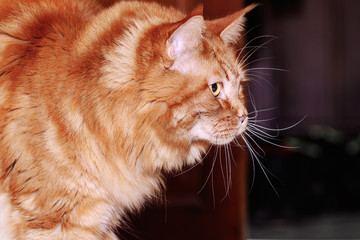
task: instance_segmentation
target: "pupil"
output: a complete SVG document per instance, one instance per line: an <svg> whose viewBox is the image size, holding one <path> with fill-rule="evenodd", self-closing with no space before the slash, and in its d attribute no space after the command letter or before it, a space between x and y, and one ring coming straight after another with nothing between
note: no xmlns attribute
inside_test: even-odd
<svg viewBox="0 0 360 240"><path fill-rule="evenodd" d="M215 92L216 92L218 87L217 86L216 82L215 84L212 84L212 91Z"/></svg>

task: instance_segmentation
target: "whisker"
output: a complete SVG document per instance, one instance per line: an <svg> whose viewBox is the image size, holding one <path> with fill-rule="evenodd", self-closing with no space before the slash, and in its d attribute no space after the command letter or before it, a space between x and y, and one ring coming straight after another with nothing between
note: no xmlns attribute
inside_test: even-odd
<svg viewBox="0 0 360 240"><path fill-rule="evenodd" d="M252 116L256 118L257 118L258 114L257 109L256 107L254 98L250 91L250 88L248 88L249 98L252 106L254 110L252 113L251 111L249 116L249 112L248 115L248 119L253 112L254 114L255 112L255 116Z"/></svg>
<svg viewBox="0 0 360 240"><path fill-rule="evenodd" d="M256 113L256 114L260 112L264 112L269 111L276 109L277 109L277 107L274 107L270 108L262 109L258 110L256 109L253 111L248 113L248 115L250 115Z"/></svg>
<svg viewBox="0 0 360 240"><path fill-rule="evenodd" d="M271 39L266 41L250 51L246 53L242 59L240 60L239 65L241 66L256 52L261 48L275 39L277 39L276 37L268 35L263 35L265 36L261 36L257 37L249 42L254 41L258 39L267 37L271 37ZM239 57L241 54L240 52Z"/></svg>
<svg viewBox="0 0 360 240"><path fill-rule="evenodd" d="M256 171L255 172L256 167L253 155L254 155L254 152L256 152L251 145L247 140L245 136L241 134L241 136L243 140L247 146L249 150L250 156L252 161L250 162L252 162L253 172L252 183L250 189L252 189L255 181Z"/></svg>
<svg viewBox="0 0 360 240"><path fill-rule="evenodd" d="M228 184L228 168L226 156L226 152L224 155L225 159L225 172L222 164L223 160L221 158L220 164L220 168L222 176L225 189L225 198L228 190L227 188ZM221 200L222 201L224 198Z"/></svg>
<svg viewBox="0 0 360 240"><path fill-rule="evenodd" d="M210 172L207 177L205 181L205 182L201 188L198 192L197 194L201 194L199 193L203 191L211 176L212 174L213 176L213 173L215 165L216 162L219 149L219 148L217 145L216 148L215 155L213 161L210 171Z"/></svg>
<svg viewBox="0 0 360 240"><path fill-rule="evenodd" d="M255 68L249 68L245 70L244 71L245 74L250 71L265 70L271 70L275 71L290 72L287 70L278 68L266 67L257 67Z"/></svg>
<svg viewBox="0 0 360 240"><path fill-rule="evenodd" d="M267 60L274 59L274 57L262 57L264 58L259 58L251 61L242 66L245 70L247 66L256 62L262 61L263 60Z"/></svg>
<svg viewBox="0 0 360 240"><path fill-rule="evenodd" d="M287 127L282 128L278 128L274 129L269 128L259 125L255 124L256 126L256 127L271 131L283 131L288 130L300 124L307 116L305 116L297 122Z"/></svg>
<svg viewBox="0 0 360 240"><path fill-rule="evenodd" d="M273 177L273 175L261 162L259 158L256 154L256 151L254 151L249 142L247 142L246 138L243 137L244 140L248 146L248 147L252 161L254 162L256 160L265 176L270 185L273 189L277 196L279 197L279 194L275 187L271 181L267 173L266 172L270 173ZM253 181L254 183L255 170L254 172ZM252 190L253 184L253 182L252 184L251 188Z"/></svg>
<svg viewBox="0 0 360 240"><path fill-rule="evenodd" d="M225 155L226 173L227 183L225 187L226 190L223 199L221 199L221 202L225 200L227 198L225 197L230 197L230 191L232 183L231 178L232 173L231 164L231 159L229 146L227 143L225 146Z"/></svg>
<svg viewBox="0 0 360 240"><path fill-rule="evenodd" d="M254 74L248 73L245 75L253 78L249 81L256 83L256 84L260 84L259 81L259 80L263 81L267 82L266 83L271 85L271 84L265 77L258 75L260 74Z"/></svg>
<svg viewBox="0 0 360 240"><path fill-rule="evenodd" d="M227 179L226 179L223 167L223 163L221 162L223 162L222 155L220 157L220 163L219 161L220 169L221 173L224 186L226 188L227 183Z"/></svg>
<svg viewBox="0 0 360 240"><path fill-rule="evenodd" d="M244 50L245 49L253 42L259 39L266 38L271 38L271 39L257 47L255 50L250 51L244 55L245 56L241 59L239 64L242 65L243 62L246 62L242 60L248 55L250 55L250 56L260 48L273 40L277 38L276 37L271 35L263 35L254 38L248 41L244 47L242 48L241 49L239 54L238 57L239 58L242 54ZM247 57L245 60L246 60L249 58ZM238 59L237 60L238 62Z"/></svg>
<svg viewBox="0 0 360 240"><path fill-rule="evenodd" d="M248 30L243 34L241 35L240 39L245 38L243 37L247 36L247 34L248 34L255 29L261 26L259 25L257 25ZM238 49L237 51L239 51Z"/></svg>
<svg viewBox="0 0 360 240"><path fill-rule="evenodd" d="M247 129L248 130L251 132L255 132L262 136L267 137L271 139L276 139L279 135L279 131L276 132L276 135L273 135L261 129L257 128L257 126L253 126L250 124L248 124Z"/></svg>
<svg viewBox="0 0 360 240"><path fill-rule="evenodd" d="M233 154L231 150L231 146L229 143L229 149L230 149L229 153L232 161L235 166L236 168L237 166L237 164ZM236 137L235 140L237 141ZM241 148L243 147L241 146L240 146Z"/></svg>
<svg viewBox="0 0 360 240"><path fill-rule="evenodd" d="M226 195L230 196L230 190L232 183L231 174L232 176L232 162L234 161L231 149L229 144L227 144L227 161L229 170L228 179L228 194Z"/></svg>
<svg viewBox="0 0 360 240"><path fill-rule="evenodd" d="M276 119L275 116L274 118L264 119L259 119L249 118L248 124L251 124L258 125L255 123L260 122L268 122L273 120Z"/></svg>
<svg viewBox="0 0 360 240"><path fill-rule="evenodd" d="M239 147L243 150L245 150L244 147L245 149L246 145L241 144L237 138L236 137L232 143L236 146Z"/></svg>
<svg viewBox="0 0 360 240"><path fill-rule="evenodd" d="M289 149L297 149L298 147L285 146L280 144L277 144L268 140L262 136L257 133L253 132L250 133L254 134L252 135L262 140L263 141L272 145L275 146L282 148ZM248 136L250 137L249 134Z"/></svg>
<svg viewBox="0 0 360 240"><path fill-rule="evenodd" d="M243 133L251 139L251 140L257 147L262 153L264 155L261 155L257 152L255 151L256 154L260 157L264 157L266 155L265 152L261 147L254 139L251 135L246 132Z"/></svg>

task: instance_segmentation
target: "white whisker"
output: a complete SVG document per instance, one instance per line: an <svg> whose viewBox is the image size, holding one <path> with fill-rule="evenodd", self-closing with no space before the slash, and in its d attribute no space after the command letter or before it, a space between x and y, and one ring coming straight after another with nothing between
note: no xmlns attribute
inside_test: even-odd
<svg viewBox="0 0 360 240"><path fill-rule="evenodd" d="M252 31L260 26L261 25L257 25L248 30L243 34L241 35L240 39L243 39L246 35L247 37L247 33L248 34Z"/></svg>
<svg viewBox="0 0 360 240"><path fill-rule="evenodd" d="M270 70L277 71L288 72L288 70L278 68L266 67L258 67L254 68L249 68L244 71L245 74L250 71L265 70Z"/></svg>
<svg viewBox="0 0 360 240"><path fill-rule="evenodd" d="M232 183L231 179L232 171L232 166L231 166L233 161L234 161L230 147L230 146L228 143L226 146L227 153L226 151L227 159L226 163L227 161L229 171L228 172L228 188L227 186L228 191L227 195L230 196L229 193L230 195L230 190Z"/></svg>
<svg viewBox="0 0 360 240"><path fill-rule="evenodd" d="M248 59L247 55L249 55L249 57L255 52L263 46L272 41L277 37L270 35L263 35L254 38L248 41L244 47L242 48L241 49L239 54L238 57L239 58L242 54L244 50L245 49L253 42L259 39L266 38L272 38L259 46L256 47L254 51L254 49L245 54L241 60L240 61L239 65L241 65ZM247 58L244 60L245 56ZM238 62L238 59L237 60Z"/></svg>
<svg viewBox="0 0 360 240"><path fill-rule="evenodd" d="M254 98L250 91L250 88L248 88L249 98L252 106L254 110L253 112L248 113L248 119L252 113L255 112L255 116L253 117L257 118L258 114L257 109L256 107Z"/></svg>
<svg viewBox="0 0 360 240"><path fill-rule="evenodd" d="M210 172L207 177L205 181L205 182L201 188L198 192L199 195L201 191L202 192L208 182L210 178L213 174L214 169L218 154L219 148L217 145L216 148L215 155L213 161L210 171Z"/></svg>
<svg viewBox="0 0 360 240"><path fill-rule="evenodd" d="M258 126L259 125L255 123L262 122L267 122L277 119L274 117L275 118L263 119L256 119L252 117L253 118L247 118L249 119L249 123L252 125L254 125Z"/></svg>
<svg viewBox="0 0 360 240"><path fill-rule="evenodd" d="M242 65L242 66L245 70L248 65L249 67L249 65L254 63L257 62L261 61L266 60L274 59L274 57L262 57L264 58L259 58L251 61L247 63L244 65Z"/></svg>
<svg viewBox="0 0 360 240"><path fill-rule="evenodd" d="M221 155L219 165L220 165L220 169L222 177L223 183L226 191L227 180L225 176L225 175L223 167L223 163L222 154Z"/></svg>
<svg viewBox="0 0 360 240"><path fill-rule="evenodd" d="M244 136L243 138L245 142L248 146L248 147L252 161L254 162L256 160L265 176L270 185L273 189L277 196L279 196L279 194L270 179L266 172L269 172L273 177L273 175L261 162L258 156L255 151L250 144L246 139ZM255 165L253 163L254 168L255 169ZM254 175L255 177L255 171L254 169ZM253 184L253 182L251 187L252 189ZM253 176L253 180L254 182L254 178Z"/></svg>
<svg viewBox="0 0 360 240"><path fill-rule="evenodd" d="M234 142L235 146L239 147L243 150L245 150L244 147L245 149L246 145L241 144L237 138L235 138L233 144Z"/></svg>
<svg viewBox="0 0 360 240"><path fill-rule="evenodd" d="M283 128L278 128L274 129L268 128L260 125L256 125L255 123L256 127L271 131L283 131L288 130L300 124L307 116L305 116L297 122L287 127Z"/></svg>
<svg viewBox="0 0 360 240"><path fill-rule="evenodd" d="M278 108L276 107L272 107L274 108L268 108L259 110L255 109L254 111L248 113L248 115L250 115L256 113L256 114L260 112L270 111Z"/></svg>
<svg viewBox="0 0 360 240"><path fill-rule="evenodd" d="M264 77L259 75L260 74L254 74L248 73L245 75L253 78L249 81L256 83L257 84L261 84L256 80L259 80L264 81L270 85L272 84Z"/></svg>
<svg viewBox="0 0 360 240"><path fill-rule="evenodd" d="M266 155L265 152L261 147L249 133L245 132L244 133L245 135L250 138L250 139L262 153L262 155L255 151L256 155L262 158L263 157Z"/></svg>
<svg viewBox="0 0 360 240"><path fill-rule="evenodd" d="M253 39L252 41L256 40L260 38L269 37L271 37L271 39L261 44L255 48L251 50L247 53L244 56L240 61L239 64L241 66L256 52L261 48L275 39L276 39L276 37L267 35L263 35L265 36L261 36ZM241 56L241 51L240 54Z"/></svg>
<svg viewBox="0 0 360 240"><path fill-rule="evenodd" d="M251 132L253 136L254 136L262 140L263 141L272 145L275 146L282 148L289 149L297 149L298 147L285 146L283 145L274 143L268 140L264 137L257 133L253 132Z"/></svg>
<svg viewBox="0 0 360 240"><path fill-rule="evenodd" d="M251 160L253 173L251 185L249 189L250 189L250 191L252 190L255 180L256 173L255 170L256 166L255 168L255 161L253 159L251 151L249 149L249 151L252 161ZM240 134L240 135L244 142L247 147L250 148L249 144L248 144L246 139L243 134Z"/></svg>
<svg viewBox="0 0 360 240"><path fill-rule="evenodd" d="M278 130L276 135L273 135L269 133L265 132L265 131L258 128L256 127L258 126L253 126L250 124L248 124L247 129L248 130L251 132L253 132L257 133L262 136L266 137L270 139L275 139L279 136L279 132Z"/></svg>

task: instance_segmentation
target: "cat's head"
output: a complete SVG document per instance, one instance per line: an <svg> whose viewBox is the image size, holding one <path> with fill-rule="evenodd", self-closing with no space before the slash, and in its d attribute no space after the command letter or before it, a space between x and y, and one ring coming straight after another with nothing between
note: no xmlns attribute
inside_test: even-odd
<svg viewBox="0 0 360 240"><path fill-rule="evenodd" d="M254 4L244 9L224 18L208 21L204 20L201 9L197 9L186 18L179 22L163 24L149 31L138 49L138 54L143 57L138 59L138 65L142 66L143 76L142 86L144 90L144 96L148 102L165 102L172 115L168 120L170 125L182 130L181 132L192 141L204 140L212 144L226 144L245 131L248 122L247 111L245 104L245 98L246 79L234 47L239 40L244 29L244 14L251 10ZM151 56L143 56L149 53L151 47Z"/></svg>

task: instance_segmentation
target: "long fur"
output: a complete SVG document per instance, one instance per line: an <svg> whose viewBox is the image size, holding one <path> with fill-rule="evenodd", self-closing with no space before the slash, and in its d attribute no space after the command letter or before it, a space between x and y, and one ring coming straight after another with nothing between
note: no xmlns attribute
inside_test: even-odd
<svg viewBox="0 0 360 240"><path fill-rule="evenodd" d="M244 11L230 22L216 31L211 23L204 20L200 13L187 16L173 8L166 8L154 3L120 2L108 8L103 8L92 1L70 0L3 0L0 7L0 239L116 239L113 229L120 224L126 212L139 210L146 201L159 195L162 188L162 172L180 170L183 166L197 163L210 144L221 144L228 143L245 130L247 120L243 92L245 79L231 46L240 35ZM222 92L215 98L208 87L215 82L221 82Z"/></svg>

